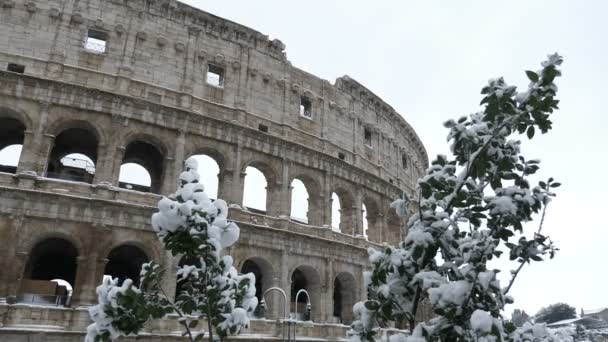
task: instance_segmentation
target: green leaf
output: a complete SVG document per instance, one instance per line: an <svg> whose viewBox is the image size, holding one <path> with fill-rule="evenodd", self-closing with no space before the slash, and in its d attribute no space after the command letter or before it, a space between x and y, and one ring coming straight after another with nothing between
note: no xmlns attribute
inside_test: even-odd
<svg viewBox="0 0 608 342"><path fill-rule="evenodd" d="M527 77L533 82L538 82L539 78L539 75L533 71L527 70L526 73Z"/></svg>
<svg viewBox="0 0 608 342"><path fill-rule="evenodd" d="M532 139L535 133L535 131L534 126L530 126L527 130L527 135L529 139Z"/></svg>
<svg viewBox="0 0 608 342"><path fill-rule="evenodd" d="M562 185L560 184L562 183L557 182L556 183L552 183L550 186L550 187L555 188L556 188Z"/></svg>

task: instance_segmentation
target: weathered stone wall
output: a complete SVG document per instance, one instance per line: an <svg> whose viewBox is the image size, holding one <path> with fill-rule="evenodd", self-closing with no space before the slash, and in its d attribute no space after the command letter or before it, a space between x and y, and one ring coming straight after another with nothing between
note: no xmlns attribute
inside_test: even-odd
<svg viewBox="0 0 608 342"><path fill-rule="evenodd" d="M24 126L22 153L15 173L0 173L0 241L7 244L0 251L0 299L18 295L27 264L37 244L53 237L68 241L77 251L73 305L88 305L95 301L94 287L100 282L110 253L118 246L131 245L170 270L180 262L163 251L148 223L159 195L119 188L119 166L129 158L130 148L134 142L150 145L161 157L152 167L157 177L152 192L167 194L173 192L184 160L191 155L204 153L213 157L219 164L219 197L234 205L229 215L242 226L241 240L230 251L239 270L247 260L253 260L264 271L264 287L281 286L290 297L291 276L297 268L305 273L312 291L313 319L318 322L332 322L334 283L337 278L352 302L365 296L362 280L368 247L400 240L402 223L387 205L404 191L410 193L428 163L426 153L412 128L394 110L362 85L346 75L331 83L293 67L286 58L283 44L253 30L174 1L64 0L27 1L1 0L0 5L0 123L15 120ZM94 141L95 173L91 182L65 181L48 176L53 148L65 143L61 134L74 129L87 133L82 138ZM262 170L267 181L267 211L263 213L242 209L245 169L250 165ZM310 195L308 225L290 220L291 182L296 178L303 181ZM83 46L88 30L104 33L108 41L105 53L93 53ZM341 232L331 231L331 192L341 196ZM222 88L207 84L206 73L209 65L221 67L225 76ZM311 118L299 115L301 98L311 101ZM167 272L163 285L172 293L176 287L174 272ZM25 66L24 73L4 71L11 65ZM272 313L278 313L278 297L270 299ZM369 223L368 238L362 237L364 219ZM367 207L366 218L361 213L362 203ZM135 159L148 157L141 150Z"/></svg>

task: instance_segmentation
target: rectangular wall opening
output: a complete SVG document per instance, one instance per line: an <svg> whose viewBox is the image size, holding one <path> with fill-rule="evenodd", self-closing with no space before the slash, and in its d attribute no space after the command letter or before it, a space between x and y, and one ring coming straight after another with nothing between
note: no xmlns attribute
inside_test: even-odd
<svg viewBox="0 0 608 342"><path fill-rule="evenodd" d="M106 32L90 29L88 29L87 36L85 40L84 48L91 52L102 54L107 51L107 47L108 35Z"/></svg>
<svg viewBox="0 0 608 342"><path fill-rule="evenodd" d="M23 65L13 63L9 63L7 67L7 71L23 74L25 70L25 66Z"/></svg>
<svg viewBox="0 0 608 342"><path fill-rule="evenodd" d="M221 87L220 88L224 86L224 69L220 67L215 65L210 64L209 63L207 72L206 79L207 84L217 87Z"/></svg>

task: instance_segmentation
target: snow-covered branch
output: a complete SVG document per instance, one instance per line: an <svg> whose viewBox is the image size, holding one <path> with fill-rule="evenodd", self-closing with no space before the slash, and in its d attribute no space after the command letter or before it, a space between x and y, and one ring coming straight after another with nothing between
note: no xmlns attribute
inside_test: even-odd
<svg viewBox="0 0 608 342"><path fill-rule="evenodd" d="M561 56L554 54L542 63L542 69L536 72L526 71L530 83L526 91L520 93L501 78L491 80L482 90L484 111L446 122L452 157L438 156L418 183L418 212L408 220L408 234L397 247L389 247L382 251L370 249L370 261L373 267L366 275L366 284L374 300L358 305L358 318L349 334L352 341L371 340L375 333L374 320L408 322L412 332L407 341L462 340L518 340L527 333L516 330L502 319L501 312L505 304L513 302L495 276L500 270L488 269L487 262L502 255L500 245L509 249L509 258L523 264L541 260L544 255L553 256L555 249L549 239L538 232L529 241L523 234L523 224L545 208L553 194L550 189L560 185L552 180L531 187L527 178L539 169L538 160L526 160L520 153L521 144L516 135L524 133L532 140L537 130L546 134L551 128L550 116L557 107L555 78L560 75ZM416 311L421 301L431 304L435 317L427 322L415 323ZM407 201L400 199L391 205L400 216L407 212Z"/></svg>

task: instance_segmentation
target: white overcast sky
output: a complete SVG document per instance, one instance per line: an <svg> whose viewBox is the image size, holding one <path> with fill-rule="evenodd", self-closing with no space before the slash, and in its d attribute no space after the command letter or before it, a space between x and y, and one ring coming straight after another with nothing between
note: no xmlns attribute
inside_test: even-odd
<svg viewBox="0 0 608 342"><path fill-rule="evenodd" d="M561 249L553 260L525 267L512 293L517 307L533 315L540 307L562 301L579 308L608 307L607 283L608 239L607 224L600 218L607 205L603 202L608 184L602 180L607 170L605 133L607 123L605 106L608 74L605 60L608 47L608 2L598 1L370 1L341 0L273 1L230 1L186 0L185 2L209 12L253 28L273 38L280 38L287 46L287 56L293 65L333 82L337 77L348 74L376 93L403 115L419 134L431 158L438 153L446 153L445 131L440 124L447 119L476 111L480 98L479 91L489 78L503 75L507 81L520 87L527 85L523 70L535 70L548 53L558 52L565 57L564 76L559 80L561 109L554 117L554 131L522 147L527 158L539 157L543 162L541 172L544 178L552 176L563 183L557 198L549 207L544 232L550 235Z"/></svg>

